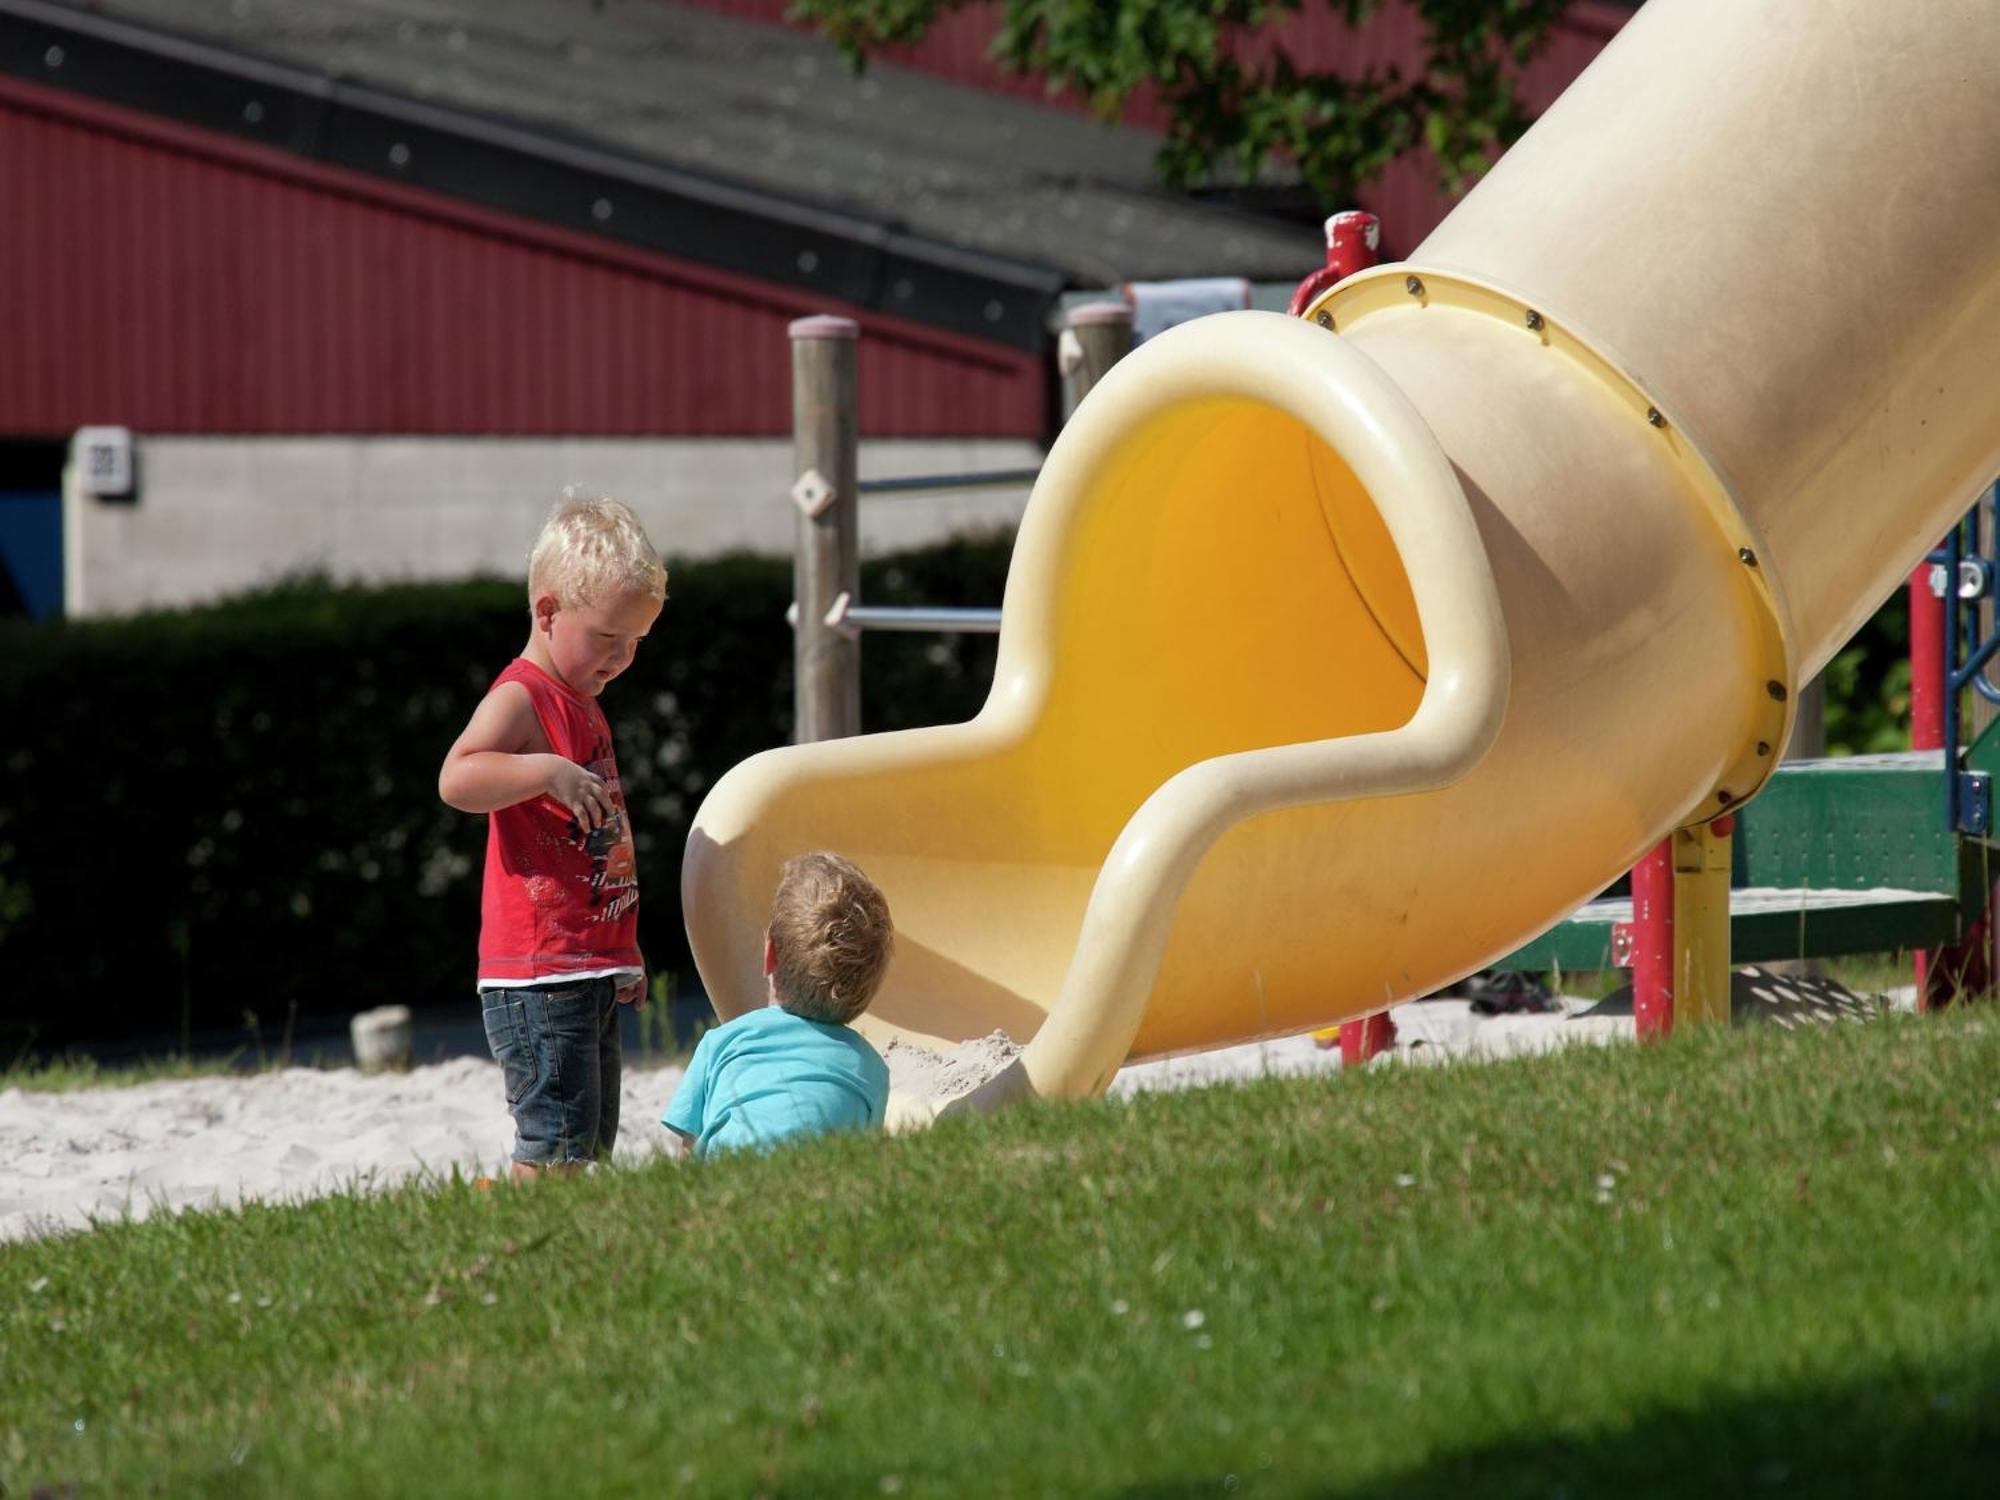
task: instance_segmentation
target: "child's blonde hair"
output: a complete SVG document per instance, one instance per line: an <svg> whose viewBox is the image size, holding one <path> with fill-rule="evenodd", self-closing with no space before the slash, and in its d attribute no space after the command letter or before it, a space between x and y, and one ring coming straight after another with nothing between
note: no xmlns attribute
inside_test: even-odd
<svg viewBox="0 0 2000 1500"><path fill-rule="evenodd" d="M783 1009L808 1019L846 1025L867 1009L887 969L893 949L893 928L886 900L879 888L852 862L831 853L817 852L795 857L784 864L768 931L777 960L774 975L777 997Z"/></svg>
<svg viewBox="0 0 2000 1500"><path fill-rule="evenodd" d="M632 509L612 498L582 495L572 486L566 488L541 529L530 555L528 589L530 603L547 593L563 608L586 608L614 595L634 593L665 600L668 575Z"/></svg>

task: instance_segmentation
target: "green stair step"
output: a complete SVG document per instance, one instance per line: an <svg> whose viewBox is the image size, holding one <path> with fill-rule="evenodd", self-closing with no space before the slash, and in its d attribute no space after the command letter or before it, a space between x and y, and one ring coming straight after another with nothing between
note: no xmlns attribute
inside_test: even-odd
<svg viewBox="0 0 2000 1500"><path fill-rule="evenodd" d="M1956 940L1959 930L1958 897L1947 892L1884 888L1861 890L1813 890L1808 888L1746 887L1731 892L1731 962L1736 964L1940 946ZM1613 968L1612 925L1632 920L1632 902L1627 898L1604 898L1586 904L1563 922L1491 967L1495 969L1538 972L1553 969L1577 971Z"/></svg>
<svg viewBox="0 0 2000 1500"><path fill-rule="evenodd" d="M1944 823L1944 762L1941 750L1788 762L1738 815L1732 847L1732 962L1742 963L1931 946L1956 941L1980 913L2000 867L1995 845L1950 834ZM1611 923L1630 919L1630 901L1596 900L1494 966L1514 970L1609 968ZM2000 764L2000 737L1986 751Z"/></svg>

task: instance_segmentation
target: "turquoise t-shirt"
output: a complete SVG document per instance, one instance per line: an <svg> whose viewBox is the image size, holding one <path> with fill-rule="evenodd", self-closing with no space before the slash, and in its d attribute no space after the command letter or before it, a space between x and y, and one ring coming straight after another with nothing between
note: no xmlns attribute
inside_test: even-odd
<svg viewBox="0 0 2000 1500"><path fill-rule="evenodd" d="M739 1016L702 1036L679 1087L662 1118L665 1125L695 1139L696 1155L743 1148L766 1149L790 1137L834 1130L880 1127L885 1117L889 1086L887 1065L872 1046L849 1027L806 1019L773 1005Z"/></svg>

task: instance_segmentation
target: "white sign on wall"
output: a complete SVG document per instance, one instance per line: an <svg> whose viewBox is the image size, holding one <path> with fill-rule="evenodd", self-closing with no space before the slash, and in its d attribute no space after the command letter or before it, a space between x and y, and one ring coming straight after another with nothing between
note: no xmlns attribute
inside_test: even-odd
<svg viewBox="0 0 2000 1500"><path fill-rule="evenodd" d="M71 459L81 493L101 498L122 498L132 494L134 486L133 439L129 428L109 426L92 426L78 429L72 439Z"/></svg>

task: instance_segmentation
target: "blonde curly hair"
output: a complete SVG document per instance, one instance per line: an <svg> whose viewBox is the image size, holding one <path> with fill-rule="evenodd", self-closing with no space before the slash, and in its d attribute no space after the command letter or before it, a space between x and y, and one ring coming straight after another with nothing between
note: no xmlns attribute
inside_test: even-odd
<svg viewBox="0 0 2000 1500"><path fill-rule="evenodd" d="M783 868L768 930L776 961L774 980L778 1003L789 1012L811 1020L847 1025L865 1011L879 987L892 955L894 932L886 899L878 887L852 862L826 851L791 858Z"/></svg>
<svg viewBox="0 0 2000 1500"><path fill-rule="evenodd" d="M560 608L586 608L611 597L632 593L665 600L668 574L632 509L613 498L585 495L569 485L545 522L530 553L528 581L529 605L544 594L553 596Z"/></svg>

